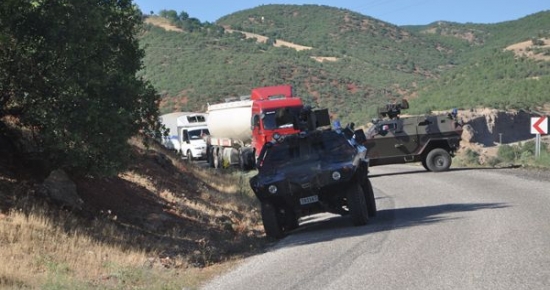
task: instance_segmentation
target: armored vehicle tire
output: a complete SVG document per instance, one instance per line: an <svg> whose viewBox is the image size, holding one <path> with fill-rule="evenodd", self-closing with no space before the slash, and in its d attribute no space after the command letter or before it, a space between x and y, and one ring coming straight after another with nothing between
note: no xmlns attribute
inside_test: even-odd
<svg viewBox="0 0 550 290"><path fill-rule="evenodd" d="M445 150L441 148L435 148L428 153L426 157L426 165L429 171L438 172L445 171L449 169L451 164L451 157L449 153Z"/></svg>
<svg viewBox="0 0 550 290"><path fill-rule="evenodd" d="M285 227L284 225L285 231L290 231L295 229L299 227L299 224L298 219L296 215L292 210L293 209L287 208L289 209L285 209Z"/></svg>
<svg viewBox="0 0 550 290"><path fill-rule="evenodd" d="M186 155L186 161L190 163L193 161L193 158L191 150L187 150Z"/></svg>
<svg viewBox="0 0 550 290"><path fill-rule="evenodd" d="M428 167L426 163L426 158L425 158L423 159L422 159L421 163L422 165L427 171L431 171Z"/></svg>
<svg viewBox="0 0 550 290"><path fill-rule="evenodd" d="M275 206L268 202L261 202L261 213L264 229L267 236L278 239L282 238L284 235L282 226L278 218L277 214L277 210Z"/></svg>
<svg viewBox="0 0 550 290"><path fill-rule="evenodd" d="M362 186L363 193L364 193L367 205L369 218L371 217L375 217L377 212L377 210L374 193L370 180L367 180Z"/></svg>
<svg viewBox="0 0 550 290"><path fill-rule="evenodd" d="M352 221L355 226L359 226L367 224L369 217L367 202L365 195L362 189L358 183L355 183L350 185L347 189L347 202Z"/></svg>

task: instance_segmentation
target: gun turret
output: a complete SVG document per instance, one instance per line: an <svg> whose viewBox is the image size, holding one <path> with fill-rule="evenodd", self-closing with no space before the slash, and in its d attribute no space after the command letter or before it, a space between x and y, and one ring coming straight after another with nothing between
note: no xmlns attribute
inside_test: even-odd
<svg viewBox="0 0 550 290"><path fill-rule="evenodd" d="M381 118L398 119L402 109L408 109L409 107L408 101L404 98L401 103L402 104L387 104L384 106L379 108L378 111L379 117Z"/></svg>

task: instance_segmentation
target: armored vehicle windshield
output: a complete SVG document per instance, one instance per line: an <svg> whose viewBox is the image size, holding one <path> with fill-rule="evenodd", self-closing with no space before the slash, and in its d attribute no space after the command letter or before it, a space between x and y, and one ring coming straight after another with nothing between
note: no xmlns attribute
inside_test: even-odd
<svg viewBox="0 0 550 290"><path fill-rule="evenodd" d="M341 162L351 160L356 153L355 147L351 146L344 136L333 131L325 131L324 134L310 134L309 138L304 138L299 135L289 136L282 142L278 143L274 143L270 146L265 146L260 156L259 170L269 170L313 162Z"/></svg>

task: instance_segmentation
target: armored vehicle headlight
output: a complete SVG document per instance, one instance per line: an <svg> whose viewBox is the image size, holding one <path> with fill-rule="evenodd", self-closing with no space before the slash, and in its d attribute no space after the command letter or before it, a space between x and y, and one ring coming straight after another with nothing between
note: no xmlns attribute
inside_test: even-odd
<svg viewBox="0 0 550 290"><path fill-rule="evenodd" d="M333 180L337 181L338 180L342 177L341 176L340 172L336 171L335 170L332 174L332 176Z"/></svg>
<svg viewBox="0 0 550 290"><path fill-rule="evenodd" d="M273 185L270 185L268 188L269 193L274 194L276 193L278 189L277 186Z"/></svg>

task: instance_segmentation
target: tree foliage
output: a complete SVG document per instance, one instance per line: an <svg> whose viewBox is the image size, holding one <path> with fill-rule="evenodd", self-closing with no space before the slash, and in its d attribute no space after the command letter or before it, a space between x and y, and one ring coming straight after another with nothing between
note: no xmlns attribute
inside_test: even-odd
<svg viewBox="0 0 550 290"><path fill-rule="evenodd" d="M0 3L0 118L11 117L20 129L30 130L33 134L32 150L48 160L52 167L70 169L83 174L112 174L123 168L129 153L128 139L140 131L148 128L155 131L158 115L158 97L154 88L149 83L135 77L140 68L144 51L140 49L136 36L142 20L139 12L130 0L86 1L54 0L5 0Z"/></svg>

